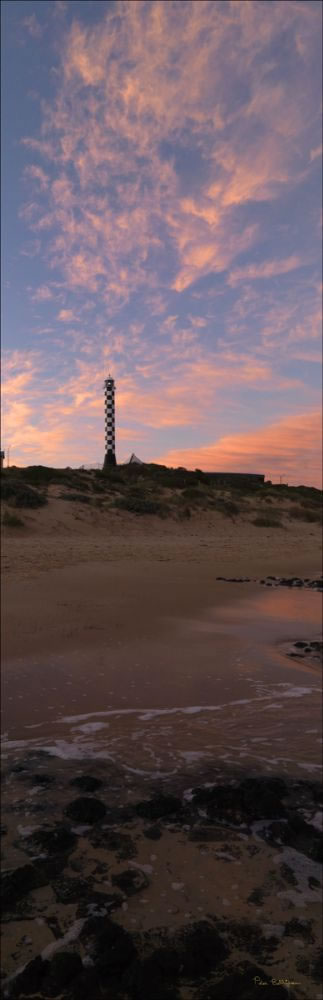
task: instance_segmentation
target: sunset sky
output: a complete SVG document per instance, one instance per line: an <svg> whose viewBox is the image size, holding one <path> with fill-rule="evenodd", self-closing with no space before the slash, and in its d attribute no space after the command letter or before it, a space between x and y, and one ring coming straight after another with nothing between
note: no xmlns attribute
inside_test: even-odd
<svg viewBox="0 0 323 1000"><path fill-rule="evenodd" d="M315 0L163 0L106 2L93 0L3 1L3 155L3 441L12 464L78 465L104 461L104 379L110 371L117 383L117 461L122 462L134 451L144 460L195 468L259 472L276 481L320 485L321 319L321 5Z"/></svg>

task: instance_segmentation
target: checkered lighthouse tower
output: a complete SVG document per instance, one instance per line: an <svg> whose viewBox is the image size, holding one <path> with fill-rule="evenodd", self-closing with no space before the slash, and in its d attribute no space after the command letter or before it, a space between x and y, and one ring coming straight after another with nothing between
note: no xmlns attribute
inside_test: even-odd
<svg viewBox="0 0 323 1000"><path fill-rule="evenodd" d="M115 383L113 378L109 375L104 383L105 401L105 451L104 468L116 465L115 446Z"/></svg>

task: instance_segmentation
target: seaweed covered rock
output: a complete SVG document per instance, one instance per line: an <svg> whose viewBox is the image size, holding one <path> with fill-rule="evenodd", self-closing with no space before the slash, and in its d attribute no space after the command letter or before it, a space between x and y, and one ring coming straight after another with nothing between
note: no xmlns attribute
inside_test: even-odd
<svg viewBox="0 0 323 1000"><path fill-rule="evenodd" d="M94 797L88 797L84 796L76 799L69 804L64 811L67 816L74 821L85 824L93 824L102 819L103 819L106 814L106 807L102 801Z"/></svg>
<svg viewBox="0 0 323 1000"><path fill-rule="evenodd" d="M161 794L152 799L140 802L136 805L135 810L138 816L152 821L170 816L181 816L182 812L182 807L181 800L174 796Z"/></svg>
<svg viewBox="0 0 323 1000"><path fill-rule="evenodd" d="M1 898L2 906L4 911L14 908L16 903L29 893L36 889L43 887L47 883L47 879L39 868L31 864L27 864L17 868L3 873L1 880Z"/></svg>
<svg viewBox="0 0 323 1000"><path fill-rule="evenodd" d="M49 998L56 997L61 995L61 991L66 989L83 971L82 961L79 955L74 952L61 951L56 953L52 959L48 968L42 984L43 995Z"/></svg>
<svg viewBox="0 0 323 1000"><path fill-rule="evenodd" d="M38 956L27 964L24 970L18 975L14 981L10 991L10 995L18 1000L25 996L42 995L42 989L45 977L49 971L50 967L49 961L42 960L41 956Z"/></svg>
<svg viewBox="0 0 323 1000"><path fill-rule="evenodd" d="M149 880L143 871L136 868L131 868L115 875L112 874L111 879L112 884L115 885L128 896L131 896L141 891L149 886Z"/></svg>
<svg viewBox="0 0 323 1000"><path fill-rule="evenodd" d="M85 943L89 954L99 974L100 980L122 974L137 957L136 950L131 935L119 925L107 917L94 917L87 921L81 933L81 938Z"/></svg>
<svg viewBox="0 0 323 1000"><path fill-rule="evenodd" d="M70 785L74 786L82 791L91 793L95 791L102 786L102 781L94 776L85 774L77 776L70 781Z"/></svg>
<svg viewBox="0 0 323 1000"><path fill-rule="evenodd" d="M68 828L61 824L57 824L55 827L49 828L44 827L36 831L30 836L24 840L25 846L39 848L49 855L64 854L70 853L76 845L77 841L76 835Z"/></svg>
<svg viewBox="0 0 323 1000"><path fill-rule="evenodd" d="M242 822L249 823L256 819L281 818L285 816L285 809L282 798L286 792L286 785L282 778L260 778L247 778L238 785L218 785L212 788L196 788L193 795L193 805L199 807L206 808L209 817L213 819L227 819L238 824Z"/></svg>
<svg viewBox="0 0 323 1000"><path fill-rule="evenodd" d="M203 920L189 926L183 930L177 942L178 951L180 959L181 975L183 978L196 979L203 977L208 973L215 970L225 959L228 955L229 951L227 946L216 927L212 924L205 920Z"/></svg>

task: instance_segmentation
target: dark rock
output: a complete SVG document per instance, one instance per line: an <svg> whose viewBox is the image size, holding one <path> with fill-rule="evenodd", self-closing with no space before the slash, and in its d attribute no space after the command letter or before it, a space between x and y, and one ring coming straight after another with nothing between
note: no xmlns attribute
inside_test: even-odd
<svg viewBox="0 0 323 1000"><path fill-rule="evenodd" d="M70 785L74 786L85 792L91 793L95 791L102 786L103 782L97 778L93 776L89 775L81 775L76 777L70 781Z"/></svg>
<svg viewBox="0 0 323 1000"><path fill-rule="evenodd" d="M137 855L137 850L130 836L126 834L115 832L104 831L104 837L99 841L104 845L107 850L115 853L119 860L127 860L133 858Z"/></svg>
<svg viewBox="0 0 323 1000"><path fill-rule="evenodd" d="M305 641L296 641L294 644L295 647L298 648L305 648L307 644Z"/></svg>
<svg viewBox="0 0 323 1000"><path fill-rule="evenodd" d="M203 977L209 972L214 971L228 955L229 951L227 946L214 926L206 921L201 921L184 929L178 942L179 953L181 965L181 977L192 979Z"/></svg>
<svg viewBox="0 0 323 1000"><path fill-rule="evenodd" d="M288 864L284 863L280 866L280 873L285 882L289 885L296 886L298 883L293 871Z"/></svg>
<svg viewBox="0 0 323 1000"><path fill-rule="evenodd" d="M25 847L26 845L39 848L49 854L66 854L71 852L74 848L77 842L77 837L65 826L59 824L51 829L43 828L36 831L29 837L24 840Z"/></svg>
<svg viewBox="0 0 323 1000"><path fill-rule="evenodd" d="M240 786L243 798L243 802L245 810L253 818L269 818L272 816L282 816L286 813L280 798L286 793L286 784L283 779L276 777L271 778L252 778L244 780Z"/></svg>
<svg viewBox="0 0 323 1000"><path fill-rule="evenodd" d="M211 818L226 818L236 823L249 822L258 819L276 817L284 817L285 809L281 801L281 797L286 791L286 786L284 780L277 778L250 778L243 781L237 786L229 786L218 785L211 789L196 789L193 795L193 802L195 806L206 808Z"/></svg>
<svg viewBox="0 0 323 1000"><path fill-rule="evenodd" d="M146 827L143 832L145 837L152 840L158 840L161 838L162 834L160 829L158 825L153 825L155 826Z"/></svg>
<svg viewBox="0 0 323 1000"><path fill-rule="evenodd" d="M69 1000L70 1000L70 996L74 1000L106 1000L102 995L98 972L95 968L90 967L88 968L83 968L82 973L74 979L69 988L68 995ZM109 991L109 1000L115 1000L114 996ZM120 1000L120 994L118 999Z"/></svg>
<svg viewBox="0 0 323 1000"><path fill-rule="evenodd" d="M247 922L230 921L227 926L229 937L232 943L233 948L249 953L262 960L268 956L268 952L270 952L279 945L279 940L275 937L265 938L261 933L260 925Z"/></svg>
<svg viewBox="0 0 323 1000"><path fill-rule="evenodd" d="M311 890L317 888L321 888L321 884L320 881L313 876L309 876L308 879L308 885Z"/></svg>
<svg viewBox="0 0 323 1000"><path fill-rule="evenodd" d="M141 962L137 962L132 970L131 983L131 995L136 1000L142 1000L146 997L154 997L154 1000L180 1000L180 995L178 990L177 981L180 969L180 958L178 952L171 948L164 947L156 950L148 957Z"/></svg>
<svg viewBox="0 0 323 1000"><path fill-rule="evenodd" d="M76 799L67 806L64 811L67 816L74 821L83 824L93 824L102 819L103 819L106 814L106 808L103 802L93 797L81 797Z"/></svg>
<svg viewBox="0 0 323 1000"><path fill-rule="evenodd" d="M39 868L30 864L26 865L4 873L1 880L1 897L2 905L4 910L12 909L18 901L26 895L34 890L42 887L47 884L47 880Z"/></svg>
<svg viewBox="0 0 323 1000"><path fill-rule="evenodd" d="M195 842L206 842L223 841L224 833L223 827L217 827L212 824L208 826L203 826L198 824L190 830L188 837L189 840Z"/></svg>
<svg viewBox="0 0 323 1000"><path fill-rule="evenodd" d="M135 808L130 805L125 806L111 808L109 806L107 809L107 821L110 826L117 826L119 827L124 824L132 823L136 818Z"/></svg>
<svg viewBox="0 0 323 1000"><path fill-rule="evenodd" d="M50 855L44 858L37 858L37 870L42 873L47 885L47 883L52 883L55 879L59 878L66 865L68 852L61 852L56 854Z"/></svg>
<svg viewBox="0 0 323 1000"><path fill-rule="evenodd" d="M62 990L69 986L72 981L83 972L83 967L81 959L79 955L75 953L62 951L55 954L51 962L42 985L42 990L47 998L59 996Z"/></svg>
<svg viewBox="0 0 323 1000"><path fill-rule="evenodd" d="M111 875L111 881L113 885L115 885L128 896L131 896L141 891L149 886L149 880L143 871L136 868L137 869L128 869L116 875Z"/></svg>
<svg viewBox="0 0 323 1000"><path fill-rule="evenodd" d="M296 966L299 972L313 980L320 985L322 984L323 965L321 948L318 948L313 955L301 955L296 958Z"/></svg>
<svg viewBox="0 0 323 1000"><path fill-rule="evenodd" d="M282 823L276 822L272 823L270 829L262 834L266 839L273 840L279 840L315 861L320 863L322 861L323 849L322 839L319 831L296 814L288 813L288 823Z"/></svg>
<svg viewBox="0 0 323 1000"><path fill-rule="evenodd" d="M100 979L104 981L107 977L120 974L135 960L137 953L131 935L120 926L112 921L107 917L95 917L88 920L82 930L81 938L88 942L91 957L99 973Z"/></svg>
<svg viewBox="0 0 323 1000"><path fill-rule="evenodd" d="M145 819L154 820L168 816L182 813L182 807L181 800L171 795L163 795L161 794L153 799L140 802L134 807L137 815Z"/></svg>
<svg viewBox="0 0 323 1000"><path fill-rule="evenodd" d="M63 904L74 903L78 903L82 899L88 898L93 888L93 881L89 879L69 878L64 876L54 880L52 883L52 888L58 902Z"/></svg>
<svg viewBox="0 0 323 1000"><path fill-rule="evenodd" d="M246 902L251 903L260 906L263 904L265 895L263 887L259 887L254 889L248 897Z"/></svg>
<svg viewBox="0 0 323 1000"><path fill-rule="evenodd" d="M16 978L13 984L11 995L17 998L21 998L24 996L28 996L39 993L42 989L42 986L45 976L48 972L51 964L47 961L43 961L40 956L38 956L27 964L26 968Z"/></svg>
<svg viewBox="0 0 323 1000"><path fill-rule="evenodd" d="M312 943L315 939L312 933L312 921L303 920L298 918L294 918L286 923L284 932L284 936L301 937L308 942Z"/></svg>
<svg viewBox="0 0 323 1000"><path fill-rule="evenodd" d="M34 784L48 786L55 783L55 777L51 775L45 774L41 774L38 773L30 775L30 778L33 783Z"/></svg>

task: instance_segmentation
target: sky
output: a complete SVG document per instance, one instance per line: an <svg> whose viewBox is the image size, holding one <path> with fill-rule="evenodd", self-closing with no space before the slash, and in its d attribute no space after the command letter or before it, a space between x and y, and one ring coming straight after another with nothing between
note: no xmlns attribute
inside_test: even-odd
<svg viewBox="0 0 323 1000"><path fill-rule="evenodd" d="M104 380L110 372L116 382L116 460L123 463L133 451L143 460L190 468L257 472L274 481L320 486L321 324L321 4L313 0L125 0L37 0L4 0L2 7L2 81L3 447L10 450L11 465L80 466L104 461Z"/></svg>

